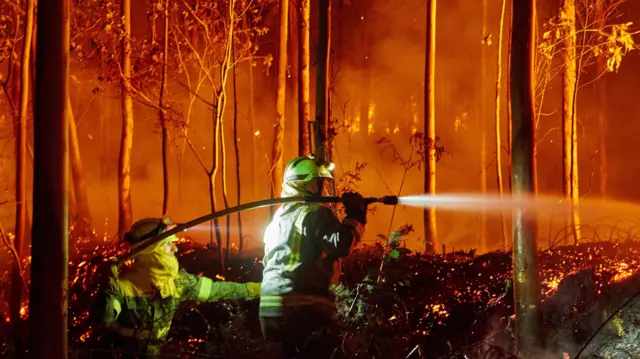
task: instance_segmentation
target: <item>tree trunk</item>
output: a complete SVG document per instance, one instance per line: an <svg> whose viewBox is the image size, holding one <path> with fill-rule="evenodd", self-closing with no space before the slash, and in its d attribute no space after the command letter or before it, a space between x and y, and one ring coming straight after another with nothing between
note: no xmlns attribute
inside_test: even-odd
<svg viewBox="0 0 640 359"><path fill-rule="evenodd" d="M226 146L224 124L224 115L227 102L227 82L229 73L231 69L235 65L232 61L232 57L234 42L235 4L235 0L230 0L228 10L230 15L229 20L229 27L226 34L224 59L221 64L221 70L220 87L214 92L216 107L215 113L213 155L214 163L211 173L210 180L212 196L215 196L215 179L219 168L221 168L223 204L228 209L227 176ZM219 242L223 276L226 274L228 259L228 254L230 246L230 219L227 215L226 248L226 256L222 244L222 240L216 222L216 233ZM220 144L220 152L218 157L218 140ZM218 166L218 159L221 158L221 166Z"/></svg>
<svg viewBox="0 0 640 359"><path fill-rule="evenodd" d="M435 122L435 62L436 40L436 18L437 0L427 0L426 28L427 26L426 44L425 75L425 98L424 125L426 134L427 156L426 160L424 190L426 194L434 195L436 187L436 145ZM424 210L424 220L426 245L425 252L433 253L438 247L435 208L429 207Z"/></svg>
<svg viewBox="0 0 640 359"><path fill-rule="evenodd" d="M498 37L497 69L496 76L495 116L496 155L497 184L500 197L502 200L504 193L502 167L502 156L501 127L500 116L501 108L500 104L502 73L502 53L506 0L502 0L501 7L499 32ZM508 244L508 238L506 218L504 212L501 212L502 244L505 248Z"/></svg>
<svg viewBox="0 0 640 359"><path fill-rule="evenodd" d="M309 134L310 108L310 33L310 0L300 0L300 4L299 9L300 13L299 18L299 34L298 38L299 42L298 55L299 71L298 82L298 107L299 127L298 152L300 156L307 155L311 153L311 146Z"/></svg>
<svg viewBox="0 0 640 359"><path fill-rule="evenodd" d="M259 128L258 130L255 114L255 103L254 88L253 65L253 57L249 57L249 67L248 72L249 82L248 101L249 113L251 128L255 130L252 139L253 156L251 156L252 166L252 178L258 178L258 170L257 172L258 163L257 159L259 155L258 142L258 137L260 134ZM258 189L257 182L253 184L253 190L254 200L258 200L260 197Z"/></svg>
<svg viewBox="0 0 640 359"><path fill-rule="evenodd" d="M68 215L67 210L68 188L68 119L65 106L68 94L69 48L70 41L69 0L49 0L38 3L36 82L34 101L34 177L33 232L29 318L28 350L30 358L66 358L69 354L67 349L68 271Z"/></svg>
<svg viewBox="0 0 640 359"><path fill-rule="evenodd" d="M162 165L163 173L163 207L162 212L164 216L168 214L169 202L169 182L168 143L167 120L164 99L167 82L168 52L169 46L169 0L165 0L164 9L164 19L163 42L164 49L161 79L161 85L159 97L159 114L161 125Z"/></svg>
<svg viewBox="0 0 640 359"><path fill-rule="evenodd" d="M331 153L329 152L328 135L329 128L328 107L329 67L329 22L330 0L318 0L318 45L316 53L316 99L314 131L315 143L315 155L327 160L331 160Z"/></svg>
<svg viewBox="0 0 640 359"><path fill-rule="evenodd" d="M608 176L607 149L606 142L608 129L606 121L607 107L606 93L607 91L607 77L604 75L599 85L597 85L597 92L598 102L597 111L599 132L599 155L600 195L603 200L607 198ZM597 0L596 3L598 20L599 24L598 28L603 29L606 25L605 0ZM605 57L601 55L597 59L597 70L598 76L605 74L607 70Z"/></svg>
<svg viewBox="0 0 640 359"><path fill-rule="evenodd" d="M220 231L218 219L214 219L214 220L210 222L210 236L209 249L212 249L213 240L215 231L216 241L217 245L221 263L220 264L221 268L221 272L224 273L226 268L225 258L224 253L224 248L222 244L222 239ZM215 212L217 207L215 197L215 177L213 173L209 171L208 176L209 196L211 212Z"/></svg>
<svg viewBox="0 0 640 359"><path fill-rule="evenodd" d="M71 171L73 182L73 195L75 206L74 228L72 233L73 237L69 240L69 252L74 253L78 241L83 238L87 237L93 238L92 223L92 219L89 204L83 166L79 144L75 119L72 108L70 99L68 96L66 101L69 131L69 154Z"/></svg>
<svg viewBox="0 0 640 359"><path fill-rule="evenodd" d="M129 83L131 76L131 11L130 0L122 0L121 5L121 15L123 19L123 36L121 44L122 58L122 69L123 75L121 81L122 132L120 146L118 170L118 181L119 217L118 234L121 241L124 237L124 234L128 231L132 223L131 183L131 157L133 142L133 132L134 128L133 113L133 106Z"/></svg>
<svg viewBox="0 0 640 359"><path fill-rule="evenodd" d="M535 39L534 32L535 0L512 2L513 20L513 36L511 55L511 94L513 117L512 139L513 149L512 155L514 196L522 197L532 194L534 145L535 141L534 104L535 81L534 76ZM518 208L514 211L513 230L513 261L516 322L516 338L518 353L522 353L525 357L529 357L527 352L538 349L541 337L540 288L537 266L537 227L532 213Z"/></svg>
<svg viewBox="0 0 640 359"><path fill-rule="evenodd" d="M277 84L276 101L276 122L273 147L271 173L271 194L272 198L279 197L284 167L283 155L285 120L285 109L287 58L288 19L288 1L281 1L279 9L279 31L278 54Z"/></svg>
<svg viewBox="0 0 640 359"><path fill-rule="evenodd" d="M563 71L562 75L563 89L562 100L563 104L562 108L563 150L563 194L573 205L577 205L578 197L577 148L577 124L575 103L577 87L576 27L576 15L575 0L563 0L563 5L562 10L565 16L563 31L564 44L563 51ZM573 243L576 245L580 237L579 228L579 213L573 209L568 220L570 232L565 238L573 238Z"/></svg>
<svg viewBox="0 0 640 359"><path fill-rule="evenodd" d="M238 104L236 68L234 64L232 71L233 99L233 132L235 156L236 168L236 184L237 190L236 205L241 205L241 168L239 144L238 121ZM238 250L241 255L244 249L243 233L241 213L238 211ZM231 58L233 63L235 64L235 53L234 49L232 47L232 54Z"/></svg>
<svg viewBox="0 0 640 359"><path fill-rule="evenodd" d="M253 155L251 156L251 172L252 178L258 178L258 170L257 172L258 163L257 159L260 152L258 148L258 136L261 134L256 122L254 102L255 102L254 89L253 64L254 62L253 57L253 53L250 52L247 59L248 67L247 71L248 73L248 97L247 104L249 112L249 119L253 133L252 136L252 141ZM246 12L242 19L243 24L243 28L247 34L250 28L248 18L250 12ZM260 199L257 183L256 181L252 186L253 199L256 200ZM252 42L251 35L248 35L247 42ZM246 7L245 2L243 2L243 8Z"/></svg>
<svg viewBox="0 0 640 359"><path fill-rule="evenodd" d="M27 0L26 9L26 15L24 23L24 32L19 79L20 90L19 97L19 105L17 123L15 123L16 147L16 205L14 246L19 262L13 267L10 302L10 318L13 326L14 342L14 349L17 355L21 357L24 353L21 323L20 314L23 287L22 266L21 260L24 256L24 249L27 215L27 202L26 198L27 176L26 170L27 164L26 154L27 140L27 123L29 104L29 91L32 39L34 24L34 18L35 0ZM14 70L14 76L18 76L18 72ZM14 84L19 83L15 80ZM17 97L13 99L14 103Z"/></svg>

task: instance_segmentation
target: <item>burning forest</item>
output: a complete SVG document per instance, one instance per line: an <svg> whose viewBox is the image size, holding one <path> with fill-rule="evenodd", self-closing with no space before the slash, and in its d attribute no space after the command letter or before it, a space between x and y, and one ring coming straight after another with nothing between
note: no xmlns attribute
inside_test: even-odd
<svg viewBox="0 0 640 359"><path fill-rule="evenodd" d="M633 177L640 167L635 158L637 107L630 97L637 85L640 4L632 0L451 1L385 0L0 0L0 140L4 145L0 165L0 239L0 356L10 358L450 358L640 358L640 193Z"/></svg>

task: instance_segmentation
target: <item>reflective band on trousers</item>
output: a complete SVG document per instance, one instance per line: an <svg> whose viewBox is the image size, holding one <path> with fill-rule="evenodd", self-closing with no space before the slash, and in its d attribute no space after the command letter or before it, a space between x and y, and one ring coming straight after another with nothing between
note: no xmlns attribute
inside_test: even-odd
<svg viewBox="0 0 640 359"><path fill-rule="evenodd" d="M312 295L294 294L279 296L269 296L265 295L261 296L260 307L272 307L295 306L302 306L318 304L324 304L335 308L335 303L331 300L325 297Z"/></svg>

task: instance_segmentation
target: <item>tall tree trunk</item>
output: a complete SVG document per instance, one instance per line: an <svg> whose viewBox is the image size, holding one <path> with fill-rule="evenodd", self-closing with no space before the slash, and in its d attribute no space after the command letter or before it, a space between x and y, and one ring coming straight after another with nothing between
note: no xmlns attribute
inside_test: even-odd
<svg viewBox="0 0 640 359"><path fill-rule="evenodd" d="M122 0L121 5L121 15L123 19L123 36L121 44L122 58L122 69L123 75L121 81L122 132L120 146L118 170L118 183L119 215L118 234L121 241L124 237L124 234L128 231L132 223L131 183L131 157L133 142L134 121L133 118L133 105L129 82L131 78L131 7L130 0Z"/></svg>
<svg viewBox="0 0 640 359"><path fill-rule="evenodd" d="M283 154L285 121L285 109L287 58L288 20L288 1L281 1L279 11L279 31L278 54L277 93L276 94L276 122L272 157L271 176L271 194L273 198L279 196L284 168Z"/></svg>
<svg viewBox="0 0 640 359"><path fill-rule="evenodd" d="M235 31L234 33L235 15L235 0L229 1L229 27L226 34L224 59L221 64L221 73L220 86L217 93L216 123L215 138L220 142L220 148L222 187L222 193L225 209L229 207L228 201L227 178L227 156L225 135L224 122L224 117L227 101L227 82L229 73L234 65L232 59ZM230 247L230 216L226 217L226 253L221 245L221 238L219 238L220 246L222 269L223 276L226 273ZM217 142L214 145L214 165L212 178L215 179L218 168L218 163Z"/></svg>
<svg viewBox="0 0 640 359"><path fill-rule="evenodd" d="M248 75L248 99L247 104L249 112L249 119L253 133L252 136L252 143L253 153L251 157L251 170L252 178L258 178L258 170L257 172L258 163L257 159L260 152L258 148L258 136L261 134L256 122L255 112L254 79L253 68L254 62L253 57L253 53L250 52L247 59L248 67L247 71ZM250 12L246 12L242 19L243 29L248 33L247 42L252 42L253 40L248 30L250 29L248 18ZM257 183L256 181L252 186L253 199L258 200L260 198ZM246 2L243 2L242 8L246 7Z"/></svg>
<svg viewBox="0 0 640 359"><path fill-rule="evenodd" d="M535 88L534 69L535 43L534 28L535 0L512 2L513 20L513 37L511 55L511 94L513 117L512 139L513 149L512 155L514 196L526 196L532 194L533 176L533 163L535 136L534 110ZM537 260L537 228L533 214L523 209L518 209L514 211L513 232L513 262L516 321L516 336L518 352L529 358L527 351L538 349L541 337L540 290Z"/></svg>
<svg viewBox="0 0 640 359"><path fill-rule="evenodd" d="M425 74L425 98L424 125L426 134L427 156L426 160L424 190L428 195L434 195L436 191L436 144L435 121L435 69L436 33L436 18L437 0L427 0L426 28L427 26L426 45ZM426 245L425 252L434 252L438 247L435 208L429 207L424 210L424 221Z"/></svg>
<svg viewBox="0 0 640 359"><path fill-rule="evenodd" d="M35 0L27 0L26 9L26 15L24 23L24 32L19 79L20 88L18 116L15 126L16 144L16 205L14 246L18 261L13 267L10 302L10 318L13 325L14 343L14 349L19 357L24 354L23 339L23 332L20 327L20 312L23 288L22 265L21 261L24 255L24 247L27 217L26 182L26 173L27 161L26 157L27 137L27 123L29 102L31 50L34 21ZM18 75L17 71L14 71L14 76ZM19 83L15 80L14 84Z"/></svg>
<svg viewBox="0 0 640 359"><path fill-rule="evenodd" d="M73 237L69 240L69 250L72 254L75 252L77 241L86 237L93 238L92 223L92 218L89 205L86 183L84 179L84 173L75 120L69 95L66 100L69 131L69 154L71 171L73 182L73 191L71 191L73 195L75 207L74 229L72 233Z"/></svg>
<svg viewBox="0 0 640 359"><path fill-rule="evenodd" d="M234 65L232 72L233 100L233 132L236 169L236 186L237 190L236 205L241 205L241 168L239 144L238 121L238 104L236 66ZM238 212L238 250L241 255L244 249L243 232L241 212ZM232 54L231 58L233 63L235 64L235 52L232 47Z"/></svg>
<svg viewBox="0 0 640 359"><path fill-rule="evenodd" d="M331 160L328 131L329 131L328 105L329 71L329 24L330 0L318 0L318 47L316 53L316 105L315 110L316 114L314 123L315 151L316 156L329 160Z"/></svg>
<svg viewBox="0 0 640 359"><path fill-rule="evenodd" d="M307 155L311 152L311 147L309 133L310 109L310 28L310 0L300 0L299 10L300 12L299 18L298 53L299 73L298 80L298 112L299 124L298 153L300 156Z"/></svg>
<svg viewBox="0 0 640 359"><path fill-rule="evenodd" d="M499 32L498 37L497 69L496 74L495 116L496 155L497 184L500 197L502 200L504 194L502 166L502 156L501 127L500 116L501 108L500 104L502 73L502 54L503 38L506 4L506 0L502 0L501 7ZM504 212L501 212L502 244L505 248L508 244L507 224Z"/></svg>
<svg viewBox="0 0 640 359"><path fill-rule="evenodd" d="M164 9L164 19L163 42L164 53L163 54L163 61L161 77L161 85L159 97L159 114L161 125L161 134L163 181L163 207L162 212L164 216L168 214L169 204L169 183L168 142L167 119L164 99L167 82L168 52L169 46L169 0L165 0Z"/></svg>
<svg viewBox="0 0 640 359"><path fill-rule="evenodd" d="M563 49L563 71L562 75L563 89L562 102L563 156L563 195L575 205L577 205L578 197L577 148L577 123L575 102L577 89L577 67L576 44L576 15L575 0L563 0L563 4L562 11L565 15L563 31L564 44ZM568 221L570 230L569 234L566 238L573 238L573 243L576 245L580 237L579 224L579 215L576 210L572 210Z"/></svg>
<svg viewBox="0 0 640 359"><path fill-rule="evenodd" d="M507 89L506 93L507 111L507 152L509 157L508 160L508 177L509 193L513 192L512 191L512 142L511 138L512 128L512 118L511 95L511 76L510 72L511 64L512 32L513 24L513 13L510 13L510 18L508 30L508 40L507 51L508 57L506 77L506 81Z"/></svg>
<svg viewBox="0 0 640 359"><path fill-rule="evenodd" d="M258 161L256 160L259 156L258 141L258 137L260 134L256 120L255 111L254 79L253 70L253 55L249 59L248 72L249 82L248 101L249 113L251 128L255 130L252 139L253 156L251 156L252 166L252 178L258 178L258 173L257 169L258 165ZM260 196L258 189L257 182L253 183L253 192L254 200L258 200Z"/></svg>
<svg viewBox="0 0 640 359"><path fill-rule="evenodd" d="M68 214L67 210L68 188L68 119L65 106L68 94L68 85L70 30L69 15L70 2L66 0L49 0L38 3L36 83L34 101L34 174L33 233L29 314L29 327L28 350L31 358L66 358L68 354L67 321L68 299Z"/></svg>
<svg viewBox="0 0 640 359"><path fill-rule="evenodd" d="M484 39L488 39L487 28L487 0L482 0L482 32L483 40L481 43L481 52L480 73L481 77L480 92L480 113L478 121L479 131L481 143L480 147L480 191L483 195L487 193L487 179L488 175L487 168L487 142L486 138L487 122L487 104L488 100L487 91L488 84L487 77L487 48L489 45ZM481 251L485 253L488 249L487 236L487 211L485 206L481 207L480 230L480 243Z"/></svg>
<svg viewBox="0 0 640 359"><path fill-rule="evenodd" d="M598 104L597 109L599 133L599 155L600 195L603 200L608 196L607 190L608 184L608 173L607 150L606 142L608 130L606 121L607 107L606 93L607 91L607 77L605 75L597 86L597 90ZM605 0L597 0L596 3L599 28L603 29L606 25ZM601 55L597 59L597 69L598 75L604 74L607 70L605 57Z"/></svg>

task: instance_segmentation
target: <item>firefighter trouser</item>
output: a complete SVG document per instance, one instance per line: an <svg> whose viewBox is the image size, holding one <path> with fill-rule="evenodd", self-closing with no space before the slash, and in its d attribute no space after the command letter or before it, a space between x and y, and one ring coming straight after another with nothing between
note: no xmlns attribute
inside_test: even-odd
<svg viewBox="0 0 640 359"><path fill-rule="evenodd" d="M326 345L330 343L320 343L321 347L325 350L321 354L318 350L304 347L315 346L309 342L310 336L321 329L330 329L333 325L333 317L334 311L322 305L311 305L309 306L285 307L283 311L284 315L277 317L260 317L260 321L262 332L266 339L275 344L276 349L282 359L303 358L327 358L331 356L331 352L335 349L334 345Z"/></svg>

